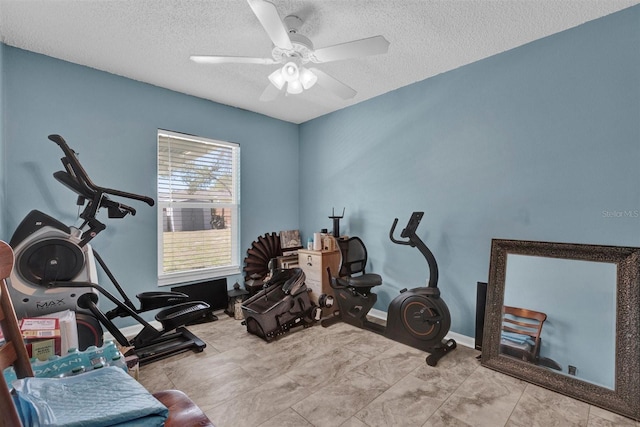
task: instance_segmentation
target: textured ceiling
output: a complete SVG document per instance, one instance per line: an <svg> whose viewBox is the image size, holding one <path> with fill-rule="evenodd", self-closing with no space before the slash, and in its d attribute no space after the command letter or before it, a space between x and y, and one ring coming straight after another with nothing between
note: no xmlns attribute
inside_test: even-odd
<svg viewBox="0 0 640 427"><path fill-rule="evenodd" d="M267 77L278 65L236 64L201 65L188 60L191 54L270 57L272 44L247 2L242 0L0 0L0 41L6 44L195 96L295 123L300 123L376 96L640 3L640 0L327 0L273 0L282 18L293 13L305 21L299 32L309 38L317 48L382 34L391 43L387 54L320 64L315 66L353 88L359 93L347 102L325 91L317 85L299 95L282 96L271 102L258 101L268 82Z"/></svg>

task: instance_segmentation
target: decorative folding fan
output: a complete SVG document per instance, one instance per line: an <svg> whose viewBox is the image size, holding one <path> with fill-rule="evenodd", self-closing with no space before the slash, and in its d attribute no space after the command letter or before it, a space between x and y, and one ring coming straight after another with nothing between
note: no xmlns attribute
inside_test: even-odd
<svg viewBox="0 0 640 427"><path fill-rule="evenodd" d="M252 279L263 279L269 272L269 264L270 260L282 255L282 252L279 235L274 232L257 238L248 250L247 255L244 260L245 265L243 270L245 274L245 280Z"/></svg>

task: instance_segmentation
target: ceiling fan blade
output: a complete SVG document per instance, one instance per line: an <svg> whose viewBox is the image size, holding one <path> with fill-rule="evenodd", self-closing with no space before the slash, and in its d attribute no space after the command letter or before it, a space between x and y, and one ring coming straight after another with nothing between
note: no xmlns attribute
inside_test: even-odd
<svg viewBox="0 0 640 427"><path fill-rule="evenodd" d="M362 39L317 49L314 52L315 62L327 62L359 57L386 53L390 43L382 36L376 36L368 38Z"/></svg>
<svg viewBox="0 0 640 427"><path fill-rule="evenodd" d="M292 50L293 46L283 23L274 4L264 0L247 0L254 13L262 25L275 46L283 49Z"/></svg>
<svg viewBox="0 0 640 427"><path fill-rule="evenodd" d="M265 89L261 95L259 99L260 101L267 102L272 101L278 98L279 95L285 90L285 86L281 89L280 90L270 83Z"/></svg>
<svg viewBox="0 0 640 427"><path fill-rule="evenodd" d="M354 97L357 93L355 90L331 76L324 72L316 68L308 68L318 77L317 84L322 87L332 92L338 96L344 99L349 99Z"/></svg>
<svg viewBox="0 0 640 427"><path fill-rule="evenodd" d="M257 64L264 64L269 65L277 63L273 58L256 58L252 57L230 56L219 56L197 55L192 55L189 59L197 63L204 64L211 64L234 63Z"/></svg>

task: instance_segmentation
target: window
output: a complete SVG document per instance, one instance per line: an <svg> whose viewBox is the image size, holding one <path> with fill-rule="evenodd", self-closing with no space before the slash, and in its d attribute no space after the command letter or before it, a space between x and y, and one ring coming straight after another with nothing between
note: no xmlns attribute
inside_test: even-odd
<svg viewBox="0 0 640 427"><path fill-rule="evenodd" d="M240 149L238 144L196 137L163 130L158 130L158 276L160 285L186 282L240 273L239 231Z"/></svg>

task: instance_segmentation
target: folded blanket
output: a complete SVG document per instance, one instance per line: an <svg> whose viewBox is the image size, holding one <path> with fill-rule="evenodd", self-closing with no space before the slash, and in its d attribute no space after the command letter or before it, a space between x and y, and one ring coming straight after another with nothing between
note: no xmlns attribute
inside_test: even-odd
<svg viewBox="0 0 640 427"><path fill-rule="evenodd" d="M531 337L527 335L510 332L503 331L501 338L510 342L523 345L526 344L533 346L535 345L535 343L531 338Z"/></svg>
<svg viewBox="0 0 640 427"><path fill-rule="evenodd" d="M162 426L168 415L168 409L157 400L138 382L118 367L107 367L75 376L60 378L26 378L12 382L16 393L16 404L25 425L37 427L44 426L89 427L116 426L133 426L137 427Z"/></svg>

